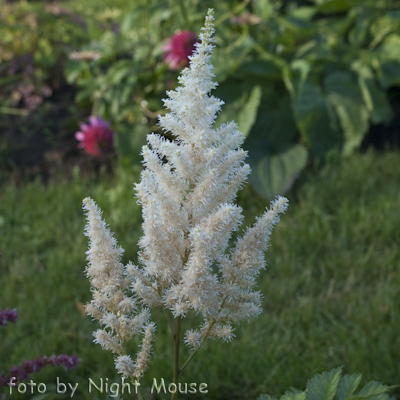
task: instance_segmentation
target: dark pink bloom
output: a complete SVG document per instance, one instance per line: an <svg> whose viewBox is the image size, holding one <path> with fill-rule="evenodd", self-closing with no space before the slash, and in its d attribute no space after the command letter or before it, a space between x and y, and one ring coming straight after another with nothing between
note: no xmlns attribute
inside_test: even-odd
<svg viewBox="0 0 400 400"><path fill-rule="evenodd" d="M197 36L191 31L183 31L174 35L170 38L169 43L162 48L167 53L164 61L169 64L169 69L174 70L178 70L183 68L189 65L189 61L188 57L192 54L195 48L195 44L198 40Z"/></svg>
<svg viewBox="0 0 400 400"><path fill-rule="evenodd" d="M0 311L0 327L5 326L7 322L15 323L18 319L19 318L16 309L10 310L12 309L7 308L7 309Z"/></svg>
<svg viewBox="0 0 400 400"><path fill-rule="evenodd" d="M76 132L75 137L80 142L79 147L85 149L87 153L97 156L108 152L112 150L113 146L113 141L114 133L110 127L110 123L105 121L99 116L98 117L90 116L88 125L83 123L80 124L80 131Z"/></svg>

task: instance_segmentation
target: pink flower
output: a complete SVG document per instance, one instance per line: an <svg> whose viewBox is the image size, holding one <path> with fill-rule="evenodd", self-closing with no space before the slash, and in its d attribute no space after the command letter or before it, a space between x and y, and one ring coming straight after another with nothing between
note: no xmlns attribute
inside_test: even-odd
<svg viewBox="0 0 400 400"><path fill-rule="evenodd" d="M183 68L189 65L189 61L188 56L192 55L195 48L195 44L198 40L197 36L191 31L183 31L176 34L171 37L168 44L161 49L167 52L164 62L169 64L169 69L174 70L178 70Z"/></svg>
<svg viewBox="0 0 400 400"><path fill-rule="evenodd" d="M81 142L78 147L85 149L87 153L97 156L108 152L112 150L113 146L113 139L114 133L110 127L110 123L105 121L99 116L98 117L90 116L89 119L89 125L82 123L80 125L80 131L76 132L75 137L77 140Z"/></svg>

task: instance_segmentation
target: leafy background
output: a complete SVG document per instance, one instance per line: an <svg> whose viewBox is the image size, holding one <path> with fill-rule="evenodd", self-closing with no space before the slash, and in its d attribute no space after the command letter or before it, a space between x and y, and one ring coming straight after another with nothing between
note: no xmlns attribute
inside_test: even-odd
<svg viewBox="0 0 400 400"><path fill-rule="evenodd" d="M286 192L307 165L324 161L329 153L335 152L346 158L358 150L369 132L388 133L387 127L394 126L396 146L398 142L398 122L400 70L400 5L394 0L348 0L280 1L259 0L220 2L216 8L216 47L213 59L218 87L214 94L226 102L216 124L235 118L246 140L245 144L253 171L251 183L257 193L267 199ZM27 127L34 114L45 113L50 102L44 101L47 96L70 93L76 104L67 99L61 128L54 123L42 130L41 137L54 142L55 131L62 129L66 138L71 138L79 120L90 114L99 115L111 122L116 134L116 150L119 162L126 166L140 162L138 154L148 132L158 132L157 115L164 113L162 101L166 90L175 87L179 71L171 71L164 62L163 47L171 35L180 30L199 32L208 6L213 6L213 1L141 1L127 2L120 0L111 4L105 2L75 2L47 3L43 10L42 2L7 2L3 7L1 23L2 51L2 66L0 70L2 125L10 131L16 126L28 136ZM16 133L2 135L2 161L12 165ZM74 51L92 51L100 55L97 59L79 60L70 59ZM59 116L52 115L49 119L57 121Z"/></svg>

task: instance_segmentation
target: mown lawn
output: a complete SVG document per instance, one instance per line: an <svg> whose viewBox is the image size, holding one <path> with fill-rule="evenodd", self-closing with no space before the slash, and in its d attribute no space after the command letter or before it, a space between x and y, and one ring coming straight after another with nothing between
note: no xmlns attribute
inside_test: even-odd
<svg viewBox="0 0 400 400"><path fill-rule="evenodd" d="M400 173L398 153L379 154L370 152L342 161L333 161L318 172L310 170L288 195L290 206L273 233L270 247L266 254L269 266L259 276L259 286L264 295L264 313L257 319L236 326L236 337L230 345L213 340L207 343L184 372L182 382L208 383L209 394L187 397L218 400L233 399L255 399L263 391L278 397L291 387L304 389L308 378L315 374L345 364L345 373L363 373L365 381L376 380L389 385L400 384L400 254L399 245L400 209ZM119 383L111 355L92 342L92 333L99 325L81 312L81 306L91 299L89 283L84 273L87 239L83 234L85 222L81 206L83 197L89 196L96 200L120 245L126 250L123 261L136 261L137 242L141 234L141 213L134 197L132 183L138 180L138 171L120 171L118 178L110 179L105 176L82 182L77 171L73 180L67 182L59 178L45 187L38 182L27 183L17 188L11 183L2 183L0 187L0 268L0 308L17 308L21 320L0 329L0 371L5 371L24 360L54 353L77 354L82 360L77 369L70 372L48 367L30 378L35 382L54 383L57 376L64 382L79 383L74 399L105 399L105 394L88 393L88 378L99 381L100 376ZM147 394L153 379L170 381L172 377L172 338L162 314L158 310L154 315L158 325L152 361L142 383L144 397L157 399ZM245 225L253 224L255 215L260 215L267 204L246 187L237 200L246 214ZM186 324L187 329L198 318L192 317ZM25 394L15 398L32 399L32 395ZM391 393L400 399L400 389ZM47 397L61 399L61 394Z"/></svg>

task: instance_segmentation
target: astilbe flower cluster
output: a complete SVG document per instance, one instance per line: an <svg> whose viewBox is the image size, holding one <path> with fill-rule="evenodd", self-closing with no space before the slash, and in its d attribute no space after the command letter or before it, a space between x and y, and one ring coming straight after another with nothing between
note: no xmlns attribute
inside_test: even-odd
<svg viewBox="0 0 400 400"><path fill-rule="evenodd" d="M182 32L174 34L169 40L167 44L161 49L166 52L165 55L164 62L168 64L168 68L172 70L178 70L183 68L189 65L189 58L192 54L195 49L195 45L198 41L198 39L194 32L190 31L182 31Z"/></svg>
<svg viewBox="0 0 400 400"><path fill-rule="evenodd" d="M100 116L89 116L89 124L80 123L80 131L76 132L75 137L81 143L77 146L84 149L88 153L92 155L97 156L108 153L113 149L114 135L109 122L104 121Z"/></svg>
<svg viewBox="0 0 400 400"><path fill-rule="evenodd" d="M257 273L265 266L264 251L267 247L271 230L289 204L286 198L278 197L252 227L248 228L230 250L228 244L233 231L237 230L242 221L242 208L232 203L250 172L250 166L243 161L247 155L241 147L243 137L234 121L214 129L213 125L223 102L209 94L215 87L210 59L213 48L213 13L210 9L195 52L190 58L190 67L183 70L179 80L181 85L176 90L168 92L164 104L171 112L159 117L160 126L176 137L173 143L160 135L152 134L147 136L148 145L142 148L145 168L141 174L141 181L134 186L143 211L143 235L139 243L138 266L130 262L125 266L119 261L123 251L118 245L101 217L101 213L92 199L86 197L84 204L88 220L86 232L90 239L87 273L93 288L93 298L86 311L100 322L104 328L95 332L95 341L115 354L117 370L125 376L140 377L146 368L155 326L150 320L150 307L162 307L173 330L174 325L168 315L172 313L175 319L174 339L180 340L179 331L183 318L191 311L204 317L201 326L186 331L184 342L196 352L206 339L220 338L228 342L234 337L232 324L260 314L262 294L255 289ZM125 343L137 334L144 335L142 347L135 362L125 352Z"/></svg>

